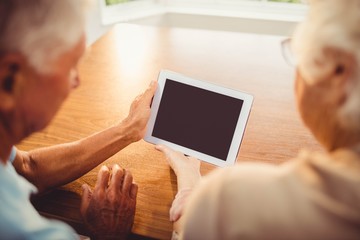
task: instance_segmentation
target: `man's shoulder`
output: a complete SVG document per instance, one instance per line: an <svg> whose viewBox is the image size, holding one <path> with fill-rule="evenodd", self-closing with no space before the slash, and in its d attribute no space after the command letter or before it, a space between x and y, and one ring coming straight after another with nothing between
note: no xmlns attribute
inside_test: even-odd
<svg viewBox="0 0 360 240"><path fill-rule="evenodd" d="M39 215L38 213L29 200L30 195L36 188L25 179L18 175L9 161L6 165L2 164L0 167L0 201L1 205L0 210L0 223L1 239L77 239L77 237L72 229L64 223L47 219Z"/></svg>

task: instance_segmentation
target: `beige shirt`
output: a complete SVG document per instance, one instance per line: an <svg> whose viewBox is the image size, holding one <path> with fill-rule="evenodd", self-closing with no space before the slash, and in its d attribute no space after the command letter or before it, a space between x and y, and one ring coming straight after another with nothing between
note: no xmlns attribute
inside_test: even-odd
<svg viewBox="0 0 360 240"><path fill-rule="evenodd" d="M360 159L355 151L345 150L339 150L331 155L319 153L302 152L297 158L281 166L274 166L263 164L239 164L234 167L221 169L204 178L200 185L194 190L187 203L183 218L184 222L183 235L179 238L190 239L204 239L208 240L217 239L317 239L360 239Z"/></svg>

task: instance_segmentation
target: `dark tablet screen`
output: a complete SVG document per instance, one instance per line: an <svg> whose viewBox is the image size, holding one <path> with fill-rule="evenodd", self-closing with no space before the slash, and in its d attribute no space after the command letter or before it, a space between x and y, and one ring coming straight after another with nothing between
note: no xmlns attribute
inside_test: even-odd
<svg viewBox="0 0 360 240"><path fill-rule="evenodd" d="M199 88L168 79L165 83L163 92L153 130L152 136L168 141L211 156L221 159L226 161L236 126L243 104L243 100Z"/></svg>

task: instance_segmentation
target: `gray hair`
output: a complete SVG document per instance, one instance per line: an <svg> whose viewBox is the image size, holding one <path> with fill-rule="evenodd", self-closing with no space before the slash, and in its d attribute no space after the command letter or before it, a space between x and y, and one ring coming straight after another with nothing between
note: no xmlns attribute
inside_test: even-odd
<svg viewBox="0 0 360 240"><path fill-rule="evenodd" d="M80 39L84 32L86 9L86 0L0 0L0 53L17 52L22 53L33 67L41 72L47 72L51 70L49 64L61 54L73 47Z"/></svg>
<svg viewBox="0 0 360 240"><path fill-rule="evenodd" d="M360 129L360 123L360 53L360 0L311 0L310 3L310 11L306 19L297 29L294 36L294 43L293 47L298 61L298 67L305 80L309 84L314 84L314 81L324 74L325 64L321 69L315 62L321 62L326 64L326 57L323 50L327 47L332 47L343 50L354 55L357 62L357 70L354 77L346 89L348 97L347 101L338 111L338 119L341 125L348 129Z"/></svg>

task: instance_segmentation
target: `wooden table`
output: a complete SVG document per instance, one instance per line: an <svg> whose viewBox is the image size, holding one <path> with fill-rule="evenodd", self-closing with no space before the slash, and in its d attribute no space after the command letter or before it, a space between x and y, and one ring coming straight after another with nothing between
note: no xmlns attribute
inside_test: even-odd
<svg viewBox="0 0 360 240"><path fill-rule="evenodd" d="M254 103L238 157L238 162L250 161L279 164L294 157L301 148L321 149L301 122L296 109L293 95L294 69L287 65L282 57L280 46L281 37L227 32L169 28L158 28L123 24L117 26L90 47L79 67L82 82L80 88L73 92L49 127L42 132L33 135L18 146L21 150L26 150L76 140L114 124L126 116L131 102L141 92L145 89L150 81L156 79L160 69L169 69L186 75L250 93L254 95ZM131 170L139 187L136 215L133 230L134 234L160 239L170 239L172 226L168 219L168 212L177 190L176 178L161 154L157 152L151 144L141 141L131 145L108 160L104 164L119 163L122 167ZM82 226L79 210L81 192L81 185L85 182L94 187L99 166L81 178L42 197L34 203L42 214L67 221L80 232L86 233ZM202 163L202 171L205 175L216 167Z"/></svg>

